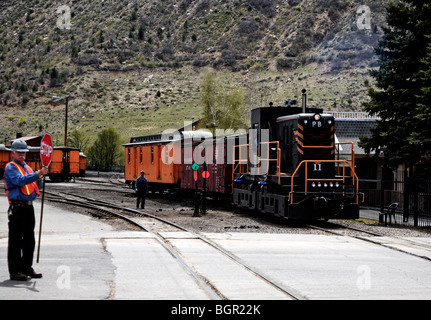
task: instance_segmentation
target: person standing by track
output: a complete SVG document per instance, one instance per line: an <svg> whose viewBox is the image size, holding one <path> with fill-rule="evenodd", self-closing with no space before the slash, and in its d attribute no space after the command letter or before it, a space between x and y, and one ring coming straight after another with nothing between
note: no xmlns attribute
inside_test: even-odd
<svg viewBox="0 0 431 320"><path fill-rule="evenodd" d="M39 194L39 190L42 186L42 178L48 173L48 169L43 167L35 173L25 162L26 154L29 151L26 142L22 140L15 140L11 147L13 160L7 164L5 171L4 181L6 193L9 201L8 220L9 218L8 261L8 266L11 280L25 281L31 278L41 278L42 274L35 272L32 267L35 244L34 227L35 229L35 218L33 202Z"/></svg>
<svg viewBox="0 0 431 320"><path fill-rule="evenodd" d="M145 202L146 194L148 190L148 184L147 180L144 176L144 171L141 171L141 176L136 180L135 185L135 189L137 193L137 204L136 206L138 210L140 203L141 205L141 209L145 209Z"/></svg>

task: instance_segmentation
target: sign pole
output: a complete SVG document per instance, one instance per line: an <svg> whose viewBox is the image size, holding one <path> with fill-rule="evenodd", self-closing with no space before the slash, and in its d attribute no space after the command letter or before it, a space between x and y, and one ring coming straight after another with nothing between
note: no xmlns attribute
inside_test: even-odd
<svg viewBox="0 0 431 320"><path fill-rule="evenodd" d="M42 139L41 144L41 148L40 155L42 166L48 169L52 161L53 155L53 145L51 135L47 133ZM43 180L42 196L41 203L41 213L40 217L39 236L37 255L37 259L36 262L39 263L40 250L41 238L42 228L43 214L44 204L45 188L46 178L44 175Z"/></svg>
<svg viewBox="0 0 431 320"><path fill-rule="evenodd" d="M206 193L207 185L206 183L209 176L209 172L207 170L207 166L205 161L204 164L204 170L202 175L203 177L203 189L201 203L201 212L202 214L206 214Z"/></svg>
<svg viewBox="0 0 431 320"><path fill-rule="evenodd" d="M45 177L44 175L43 182L42 194L41 205L41 213L40 218L39 235L38 245L37 256L37 261L35 262L39 263L40 250L41 238L42 229L43 213L44 204L45 186Z"/></svg>
<svg viewBox="0 0 431 320"><path fill-rule="evenodd" d="M199 165L196 163L194 163L192 167L193 172L194 176L195 185L194 200L194 210L193 217L199 217L199 206L200 208L199 197L198 186L197 182L198 178L198 173Z"/></svg>

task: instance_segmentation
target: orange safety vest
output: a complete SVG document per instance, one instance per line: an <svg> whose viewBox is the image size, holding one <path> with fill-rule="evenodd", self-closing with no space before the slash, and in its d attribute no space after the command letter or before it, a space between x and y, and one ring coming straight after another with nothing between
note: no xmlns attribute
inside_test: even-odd
<svg viewBox="0 0 431 320"><path fill-rule="evenodd" d="M23 194L29 196L27 195L31 195L35 190L38 197L40 194L40 192L36 181L21 187L20 189ZM23 176L27 175L27 172L19 165L14 162L11 162L6 165L13 164ZM6 191L7 197L8 195L8 190L6 184L6 180L4 180ZM30 172L30 174L34 173L31 167L27 166Z"/></svg>

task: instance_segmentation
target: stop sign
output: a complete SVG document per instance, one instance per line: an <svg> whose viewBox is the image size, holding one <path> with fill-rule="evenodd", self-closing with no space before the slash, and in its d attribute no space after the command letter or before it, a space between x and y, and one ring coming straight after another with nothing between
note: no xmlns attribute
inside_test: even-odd
<svg viewBox="0 0 431 320"><path fill-rule="evenodd" d="M45 134L41 142L40 156L42 164L45 167L49 167L52 161L53 153L53 146L52 139L50 134Z"/></svg>

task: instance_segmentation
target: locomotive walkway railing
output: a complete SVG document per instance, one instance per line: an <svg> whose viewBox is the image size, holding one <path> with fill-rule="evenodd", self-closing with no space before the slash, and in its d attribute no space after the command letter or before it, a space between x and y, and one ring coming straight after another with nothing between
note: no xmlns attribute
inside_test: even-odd
<svg viewBox="0 0 431 320"><path fill-rule="evenodd" d="M262 145L268 145L268 148L267 153L268 157L267 159L263 158L259 158L260 160L261 166L262 168L262 161L267 161L266 165L265 166L267 169L265 173L264 174L268 174L269 172L269 163L272 162L276 162L276 175L278 179L278 184L280 184L281 178L281 150L279 146L279 141L274 141L272 142L263 142L259 144L259 150ZM269 157L269 152L270 146L271 144L275 144L277 153L276 158L273 159ZM259 174L263 174L262 173L259 172Z"/></svg>
<svg viewBox="0 0 431 320"><path fill-rule="evenodd" d="M269 162L276 162L276 170L275 175L277 176L278 182L280 185L281 177L281 149L279 146L279 141L274 141L270 142L264 142L259 144L258 158L259 160L258 175L269 174ZM335 143L337 154L337 160L328 160L337 164L337 174L341 175L340 170L341 164L343 168L343 177L345 170L345 163L348 163L357 180L358 179L353 169L355 166L355 156L353 142L342 142L340 143ZM241 144L233 147L234 151L233 153L234 157L233 161L232 180L234 179L234 173L250 174L249 159L250 153L249 148L250 144ZM351 153L349 161L340 159L340 155L341 145L350 145L351 149ZM270 158L269 153L270 145L275 143L277 154L275 158ZM261 154L261 146L266 145L266 153L269 158L260 158ZM304 148L334 148L334 146L304 146ZM265 168L267 169L261 172L261 168ZM299 167L292 176L292 179ZM314 160L314 164L319 161ZM261 164L266 161L265 165ZM246 147L246 151L242 150ZM239 152L235 152L237 148ZM324 162L322 160L318 162ZM238 158L235 156L238 155Z"/></svg>
<svg viewBox="0 0 431 320"><path fill-rule="evenodd" d="M278 178L278 182L280 185L281 175L281 150L279 146L279 141L274 141L270 142L264 142L260 143L257 156L259 167L258 165L256 174L261 175L268 174L270 169L268 164L271 162L276 162L276 170L275 174ZM249 149L249 144L245 144L239 145L233 147L234 152L233 153L234 157L233 161L232 182L234 179L234 174L237 173L250 174L249 159L250 154ZM274 143L277 153L275 158L271 158L269 155L270 145ZM267 155L267 158L262 158L261 149L262 145L266 145L266 151L263 153ZM246 146L247 150L245 153L242 149ZM239 149L237 154L236 149ZM244 159L244 154L247 156ZM239 155L237 160L236 155Z"/></svg>
<svg viewBox="0 0 431 320"><path fill-rule="evenodd" d="M350 163L352 168L355 168L355 155L354 146L353 142L338 142L336 143L335 143L337 154L337 160L343 160L341 159L340 158L340 152L342 149L342 145L349 145L351 149L350 158ZM338 168L338 173L339 171L339 166Z"/></svg>
<svg viewBox="0 0 431 320"><path fill-rule="evenodd" d="M350 176L348 176L352 178L352 184L355 188L356 192L356 203L359 204L359 180L350 162L346 160L305 160L300 163L295 171L291 177L291 189L288 200L293 204L294 184L294 178L302 166L305 165L304 182L305 182L304 189L305 195L309 194L308 193L308 182L323 182L327 181L336 182L342 182L343 192L343 196L345 195L346 179L346 164L350 169ZM342 164L343 168L342 177L338 178L320 179L308 178L308 163L312 163L318 165L322 163L327 163ZM364 200L364 194L363 196L362 203Z"/></svg>

